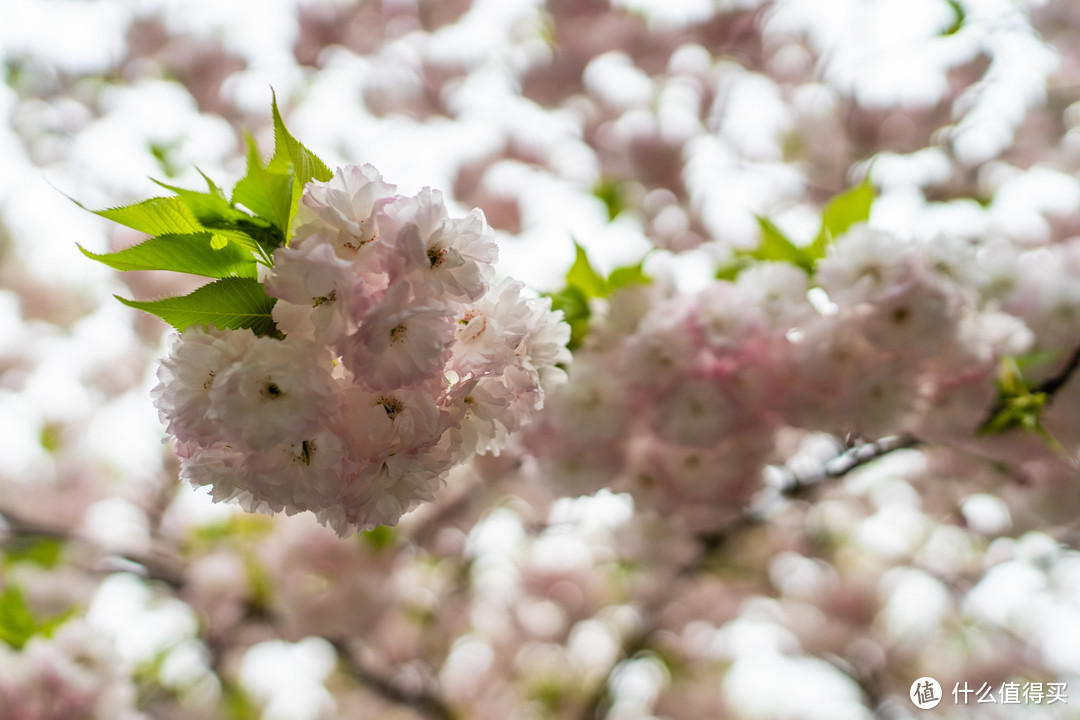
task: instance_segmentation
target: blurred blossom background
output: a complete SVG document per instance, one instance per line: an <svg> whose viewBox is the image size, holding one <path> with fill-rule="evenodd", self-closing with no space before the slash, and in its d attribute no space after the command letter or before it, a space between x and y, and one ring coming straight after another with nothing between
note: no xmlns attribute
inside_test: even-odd
<svg viewBox="0 0 1080 720"><path fill-rule="evenodd" d="M727 485L694 515L696 500L611 481L599 449L547 459L545 425L515 450L455 470L436 500L389 527L341 540L307 516L251 516L178 482L176 460L149 396L168 327L113 300L178 295L200 283L153 272L118 273L83 256L129 246L143 237L87 212L165 193L156 183L201 188L200 171L226 188L244 173L244 131L270 150L272 91L292 132L332 167L370 162L405 195L429 185L444 192L455 216L479 206L499 237L498 276L515 276L538 292L559 292L579 242L600 274L644 260L650 291L611 298L598 337L613 336L661 302L713 288L717 270L759 243L763 216L800 247L814 241L826 202L869 176L876 193L869 226L930 247L982 247L976 263L951 267L987 295L1000 279L1000 307L1030 328L1032 352L1068 351L1080 341L1080 61L1080 4L1062 0L2 0L0 25L0 718L330 719L335 718L904 718L919 715L908 694L915 678L934 676L945 690L938 717L1076 717L1080 696L1080 497L1076 468L1043 442L1020 434L957 448L904 447L747 519L747 499L787 470L811 473L846 447L843 427L778 427L711 458ZM1045 422L1070 455L1080 443L1080 397L1066 386ZM743 280L733 312L776 301L783 279L762 290ZM1042 702L1003 703L1005 684L1048 690ZM970 404L972 428L993 397L992 384ZM993 705L951 692L993 686ZM632 397L613 414L643 412Z"/></svg>

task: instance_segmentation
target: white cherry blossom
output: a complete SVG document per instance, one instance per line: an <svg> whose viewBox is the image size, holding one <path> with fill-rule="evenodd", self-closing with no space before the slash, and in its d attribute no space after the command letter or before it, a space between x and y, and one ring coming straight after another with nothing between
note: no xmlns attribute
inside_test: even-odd
<svg viewBox="0 0 1080 720"><path fill-rule="evenodd" d="M335 385L331 378L329 358L321 347L304 341L278 340L264 337L256 340L243 361L232 365L216 379L210 391L211 401L210 415L220 425L223 439L241 443L255 450L265 450L275 445L300 441L327 419L333 410Z"/></svg>
<svg viewBox="0 0 1080 720"><path fill-rule="evenodd" d="M210 415L211 403L211 389L222 373L245 356L257 339L250 330L223 331L196 325L170 339L168 355L161 359L157 373L159 383L152 389L151 394L169 433L182 442L194 441L211 442L220 431Z"/></svg>
<svg viewBox="0 0 1080 720"><path fill-rule="evenodd" d="M855 225L831 247L829 254L817 266L817 277L821 285L835 302L843 304L852 304L877 298L887 293L910 277L914 269L915 247L891 233L871 228L865 225Z"/></svg>
<svg viewBox="0 0 1080 720"><path fill-rule="evenodd" d="M291 245L296 248L315 236L322 236L328 239L339 256L351 262L357 259L360 253L376 236L374 214L379 206L392 198L395 186L384 182L380 174L373 166L366 164L338 169L331 180L325 182L313 181L307 185L294 220Z"/></svg>

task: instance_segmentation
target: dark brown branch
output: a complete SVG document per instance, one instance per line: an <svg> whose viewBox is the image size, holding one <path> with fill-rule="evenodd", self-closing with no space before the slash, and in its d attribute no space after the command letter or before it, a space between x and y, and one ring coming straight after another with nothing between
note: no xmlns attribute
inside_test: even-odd
<svg viewBox="0 0 1080 720"><path fill-rule="evenodd" d="M1048 404L1060 389L1065 385L1080 365L1080 344L1073 351L1068 361L1058 373L1044 380L1035 388L1034 392L1044 393L1047 397Z"/></svg>
<svg viewBox="0 0 1080 720"><path fill-rule="evenodd" d="M883 438L854 446L826 462L820 471L806 476L798 475L785 465L779 469L787 474L784 481L779 487L774 488L732 522L720 529L700 536L706 557L744 529L761 524L770 510L782 499L793 499L804 498L824 482L841 478L856 469L898 450L920 447L924 441L911 435L900 435ZM1057 393L1065 386L1080 366L1080 344L1071 353L1068 360L1058 372L1039 383L1031 392L1045 394L1048 405ZM988 422L1004 408L1000 399L993 404L986 416ZM700 567L700 561L686 570L692 572Z"/></svg>
<svg viewBox="0 0 1080 720"><path fill-rule="evenodd" d="M183 566L180 560L162 552L152 552L147 554L123 553L111 553L101 548L99 543L66 529L26 518L8 509L0 507L0 514L7 533L0 533L0 549L14 539L45 538L81 544L104 555L104 559L113 561L114 567L92 567L93 572L115 572L131 570L150 579L164 583L177 592L184 588ZM409 707L425 717L435 720L456 720L456 716L442 699L430 692L410 693L361 665L341 640L326 639L334 646L342 660L356 679L389 701ZM223 643L212 638L204 638L211 655L211 665L219 674L223 669L218 661ZM274 622L260 608L248 607L246 618ZM131 564L138 567L125 568L123 564Z"/></svg>
<svg viewBox="0 0 1080 720"><path fill-rule="evenodd" d="M423 716L435 720L456 720L456 716L449 706L438 695L424 690L413 692L394 685L392 681L363 666L343 640L333 640L326 638L334 647L340 659L351 674L365 686L374 691L389 701L410 707Z"/></svg>
<svg viewBox="0 0 1080 720"><path fill-rule="evenodd" d="M183 585L183 567L178 559L161 550L152 550L147 553L125 553L111 552L103 548L96 541L76 534L66 529L26 518L6 508L0 507L0 516L6 524L9 540L0 540L0 548L11 539L26 538L45 538L67 542L77 542L102 555L104 564L114 564L111 568L91 568L96 572L114 572L129 570L152 580L163 583L178 591Z"/></svg>

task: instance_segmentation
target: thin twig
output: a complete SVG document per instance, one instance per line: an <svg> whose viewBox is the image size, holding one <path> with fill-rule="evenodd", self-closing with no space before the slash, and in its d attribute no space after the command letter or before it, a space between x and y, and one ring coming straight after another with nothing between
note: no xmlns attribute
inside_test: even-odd
<svg viewBox="0 0 1080 720"><path fill-rule="evenodd" d="M897 436L890 436L856 445L825 462L821 469L813 474L802 476L796 474L785 467L789 474L789 480L776 490L780 496L787 498L803 498L825 481L842 478L852 471L899 450L917 448L924 442L912 435L906 434Z"/></svg>
<svg viewBox="0 0 1080 720"><path fill-rule="evenodd" d="M826 462L819 471L808 475L799 475L786 466L778 468L787 475L784 482L770 493L766 493L759 502L752 505L732 522L718 530L702 534L700 538L704 550L703 557L686 569L691 572L700 568L701 562L733 536L747 528L761 524L780 499L804 498L824 482L841 478L856 469L898 450L917 448L925 442L911 434L887 437L853 446ZM1037 385L1032 392L1045 394L1047 405L1068 382L1080 366L1080 345L1078 345L1060 370ZM994 417L1002 408L1001 401L995 401L987 415L988 419Z"/></svg>
<svg viewBox="0 0 1080 720"><path fill-rule="evenodd" d="M842 478L854 470L899 450L917 448L924 442L913 435L891 436L853 446L824 463L820 470L808 475L800 475L783 465L779 469L787 474L782 483L766 492L731 522L716 530L699 535L703 550L702 556L684 570L684 574L696 572L707 557L733 537L745 530L763 523L782 500L805 498L825 482Z"/></svg>
<svg viewBox="0 0 1080 720"><path fill-rule="evenodd" d="M1074 350L1068 361L1058 373L1044 380L1035 388L1035 392L1044 393L1047 397L1048 404L1060 389L1065 385L1080 365L1080 344Z"/></svg>
<svg viewBox="0 0 1080 720"><path fill-rule="evenodd" d="M613 702L611 681L615 672L623 662L632 658L640 652L646 649L653 633L654 626L641 630L627 637L607 673L590 696L580 715L580 720L604 720ZM651 615L651 609L646 609L646 615Z"/></svg>

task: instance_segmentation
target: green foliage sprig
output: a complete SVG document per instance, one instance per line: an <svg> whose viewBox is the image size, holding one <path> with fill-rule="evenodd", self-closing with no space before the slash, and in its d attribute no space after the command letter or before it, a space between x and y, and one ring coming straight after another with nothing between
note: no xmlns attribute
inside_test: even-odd
<svg viewBox="0 0 1080 720"><path fill-rule="evenodd" d="M580 346L587 332L589 319L591 315L590 300L607 298L617 290L632 284L646 284L652 281L643 271L643 260L637 264L616 268L606 278L598 273L592 265L584 248L575 241L575 260L566 275L566 285L562 290L550 294L553 309L563 311L564 318L571 328L571 336L568 347L572 350Z"/></svg>
<svg viewBox="0 0 1080 720"><path fill-rule="evenodd" d="M826 256L828 247L855 224L867 221L876 195L868 176L858 185L833 197L824 207L820 229L813 242L803 247L796 245L770 219L759 216L757 220L761 231L761 240L755 249L736 251L734 260L718 269L715 277L722 280L734 280L741 271L756 261L787 262L801 268L812 276L817 262Z"/></svg>
<svg viewBox="0 0 1080 720"><path fill-rule="evenodd" d="M31 609L20 586L10 584L0 591L0 641L18 650L22 648L33 636L51 637L57 628L71 618L75 613L75 608L59 615L47 618L37 617Z"/></svg>
<svg viewBox="0 0 1080 720"><path fill-rule="evenodd" d="M259 335L278 335L271 313L275 300L267 296L264 287L258 280L258 265L272 266L273 250L288 243L289 232L304 186L312 180L328 181L333 175L324 162L291 135L286 128L274 97L272 104L274 128L274 153L264 165L254 138L247 134L247 171L228 194L203 174L208 189L197 191L157 183L174 195L151 198L133 205L93 211L98 215L152 236L139 244L117 252L97 254L80 247L85 256L119 270L163 270L206 277L215 280L187 295L142 302L116 297L124 304L154 314L181 331L190 326L212 324L221 329L247 328Z"/></svg>
<svg viewBox="0 0 1080 720"><path fill-rule="evenodd" d="M1077 346L1063 368L1034 387L1025 380L1021 368L1021 363L1040 356L1005 357L1001 359L997 380L998 395L986 418L975 434L981 436L995 435L1018 429L1031 433L1043 440L1051 449L1072 465L1077 465L1075 459L1049 431L1043 421L1044 412L1055 396L1073 376L1080 365L1080 346Z"/></svg>

